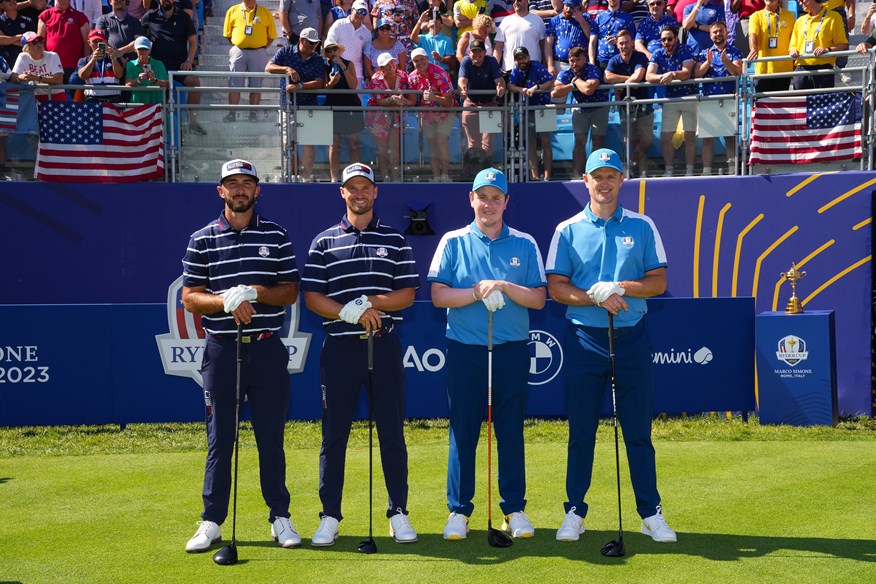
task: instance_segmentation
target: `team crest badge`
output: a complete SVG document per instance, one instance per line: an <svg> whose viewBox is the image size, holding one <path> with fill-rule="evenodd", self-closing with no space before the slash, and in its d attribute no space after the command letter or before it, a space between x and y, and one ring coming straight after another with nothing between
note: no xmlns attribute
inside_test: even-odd
<svg viewBox="0 0 876 584"><path fill-rule="evenodd" d="M778 341L776 355L777 359L784 362L792 367L804 360L808 359L808 355L807 344L805 340L795 335L789 335L782 338Z"/></svg>
<svg viewBox="0 0 876 584"><path fill-rule="evenodd" d="M485 179L490 182L494 182L496 178L496 174L493 172L489 172L485 175Z"/></svg>
<svg viewBox="0 0 876 584"><path fill-rule="evenodd" d="M259 256L261 257L265 257L269 256L269 251L267 247L265 246L261 246L258 251Z"/></svg>
<svg viewBox="0 0 876 584"><path fill-rule="evenodd" d="M626 236L622 238L621 242L623 246L629 248L633 246L634 242L633 238L629 236Z"/></svg>
<svg viewBox="0 0 876 584"><path fill-rule="evenodd" d="M607 152L601 152L599 155L599 159L604 162L609 161L611 157L609 153Z"/></svg>
<svg viewBox="0 0 876 584"><path fill-rule="evenodd" d="M384 247L379 247L376 251L376 255L382 258L384 258L388 256L388 252L386 248Z"/></svg>
<svg viewBox="0 0 876 584"><path fill-rule="evenodd" d="M512 257L510 261L510 265L515 268L520 267L521 263L518 257Z"/></svg>

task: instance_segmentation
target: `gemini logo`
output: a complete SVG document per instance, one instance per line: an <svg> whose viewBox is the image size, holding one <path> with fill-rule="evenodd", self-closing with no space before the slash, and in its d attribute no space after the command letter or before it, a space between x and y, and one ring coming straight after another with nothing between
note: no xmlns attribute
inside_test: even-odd
<svg viewBox="0 0 876 584"><path fill-rule="evenodd" d="M548 383L556 377L562 368L564 357L562 347L558 340L548 332L539 330L531 330L528 345L530 349L530 385L543 385Z"/></svg>

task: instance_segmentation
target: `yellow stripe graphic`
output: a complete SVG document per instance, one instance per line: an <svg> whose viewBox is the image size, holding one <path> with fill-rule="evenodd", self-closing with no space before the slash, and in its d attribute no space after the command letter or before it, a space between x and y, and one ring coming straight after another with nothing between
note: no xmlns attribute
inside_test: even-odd
<svg viewBox="0 0 876 584"><path fill-rule="evenodd" d="M795 264L798 269L806 265L810 260L835 243L834 238L826 242L819 247L804 258ZM780 287L785 281L784 277L780 277L775 285L771 311L777 311Z"/></svg>
<svg viewBox="0 0 876 584"><path fill-rule="evenodd" d="M718 297L718 284L719 266L720 246L724 220L726 214L732 206L728 201L719 213L715 239L713 265L712 292L712 297Z"/></svg>
<svg viewBox="0 0 876 584"><path fill-rule="evenodd" d="M855 269L867 263L871 260L871 256L869 255L851 265L837 274L820 286L800 303L804 306L821 292L828 287Z"/></svg>
<svg viewBox="0 0 876 584"><path fill-rule="evenodd" d="M818 209L818 213L820 214L828 210L839 203L857 193L876 183L876 179L872 179L845 193L834 199L830 202Z"/></svg>
<svg viewBox="0 0 876 584"><path fill-rule="evenodd" d="M739 266L743 239L754 226L764 218L764 214L761 213L744 228L737 237L733 271L731 297L737 297L737 289Z"/></svg>
<svg viewBox="0 0 876 584"><path fill-rule="evenodd" d="M705 200L705 196L701 195L699 199L695 231L693 258L693 298L699 298L699 279L700 257L700 242L702 227L703 212Z"/></svg>
<svg viewBox="0 0 876 584"><path fill-rule="evenodd" d="M752 296L756 298L757 294L760 270L763 260L777 247L800 228L798 226L794 226L786 232L781 237L776 240L760 255L756 261L752 286Z"/></svg>

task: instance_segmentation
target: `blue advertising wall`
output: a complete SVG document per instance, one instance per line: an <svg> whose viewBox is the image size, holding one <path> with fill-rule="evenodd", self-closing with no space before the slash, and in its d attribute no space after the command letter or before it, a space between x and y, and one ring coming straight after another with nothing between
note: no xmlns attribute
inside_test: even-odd
<svg viewBox="0 0 876 584"><path fill-rule="evenodd" d="M194 380L165 374L156 336L170 333L166 306L169 290L181 272L180 260L189 234L220 214L221 204L213 184L63 185L5 183L0 186L0 240L4 252L0 297L0 424L121 422L202 418L202 391ZM840 412L870 414L870 239L871 197L876 174L847 172L837 174L628 181L622 189L621 204L652 216L661 233L669 260L667 298L754 298L747 317L718 318L731 309L703 301L678 308L654 333L655 339L681 332L688 337L664 342L665 361L693 359L699 349L708 348L716 365L723 360L713 340L699 342L697 337L753 338L754 313L782 308L791 292L778 275L794 262L808 274L797 287L805 309L836 310L838 393ZM376 210L384 222L405 228L410 210L426 209L434 235L409 237L423 277L441 233L471 221L467 184L380 185ZM440 313L429 304L428 286L423 278L415 307L407 311L402 340L417 354L408 354L408 414L414 416L439 416L447 412L439 367L443 345ZM301 266L313 235L342 217L343 205L336 185L263 185L259 212L287 226ZM581 182L513 185L506 222L535 236L545 255L556 224L579 211L587 196ZM309 379L321 340L318 322L303 308L297 328L313 334L302 372L293 375L293 417L316 417L319 386ZM661 411L694 411L731 408L717 402L727 384L721 375L708 376L712 365L698 369L705 376L681 402L663 402ZM531 385L530 415L562 415L560 375L544 386ZM533 315L533 330L548 329L559 340L563 329L562 308L549 302L547 309ZM752 348L732 358L749 387L755 384ZM49 367L49 375L63 374L63 388L37 381L41 370L25 373L27 367ZM668 368L666 381L678 388L677 374ZM653 321L658 321L660 301L651 301ZM437 319L432 327L418 326L425 318ZM427 371L436 383L423 385ZM715 402L703 401L714 392Z"/></svg>

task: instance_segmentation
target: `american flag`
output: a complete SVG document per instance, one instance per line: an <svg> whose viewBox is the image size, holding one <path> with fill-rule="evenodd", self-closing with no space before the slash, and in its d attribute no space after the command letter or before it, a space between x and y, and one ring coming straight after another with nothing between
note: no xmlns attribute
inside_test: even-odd
<svg viewBox="0 0 876 584"><path fill-rule="evenodd" d="M832 92L815 95L762 98L754 105L751 136L750 163L773 164L802 164L814 162L860 159L862 155L861 138L861 95L849 92Z"/></svg>
<svg viewBox="0 0 876 584"><path fill-rule="evenodd" d="M58 182L134 182L164 177L162 109L159 104L141 105L125 111L113 103L45 102L39 105L40 138L37 155L36 176L39 180Z"/></svg>
<svg viewBox="0 0 876 584"><path fill-rule="evenodd" d="M0 83L0 134L37 134L36 108L33 87L10 83Z"/></svg>

